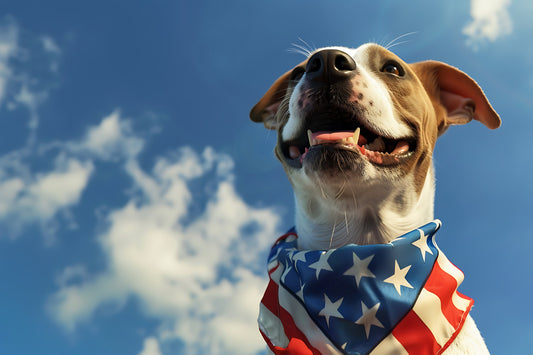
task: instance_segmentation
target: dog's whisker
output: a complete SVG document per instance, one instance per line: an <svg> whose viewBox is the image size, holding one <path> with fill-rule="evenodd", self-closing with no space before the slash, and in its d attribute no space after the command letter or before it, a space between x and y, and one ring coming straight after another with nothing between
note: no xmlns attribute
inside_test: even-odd
<svg viewBox="0 0 533 355"><path fill-rule="evenodd" d="M328 198L328 197L326 193L323 185L321 180L319 180L317 181L321 191L322 196L326 201Z"/></svg>
<svg viewBox="0 0 533 355"><path fill-rule="evenodd" d="M387 49L389 49L400 44L406 43L408 41L396 42L403 38L408 36L413 35L417 33L418 32L414 31L399 36L395 38L391 41L389 42L385 45L383 46Z"/></svg>
<svg viewBox="0 0 533 355"><path fill-rule="evenodd" d="M409 42L410 41L400 41L402 42L397 42L389 46L388 49L389 49L396 46Z"/></svg>
<svg viewBox="0 0 533 355"><path fill-rule="evenodd" d="M337 224L336 220L335 223L334 223L330 239L329 248L327 249L331 249L334 235L336 227L336 222Z"/></svg>
<svg viewBox="0 0 533 355"><path fill-rule="evenodd" d="M398 41L404 37L414 32L408 32L410 33L403 34L396 37L391 40L385 44L386 43L382 44L384 48L388 49L392 47Z"/></svg>
<svg viewBox="0 0 533 355"><path fill-rule="evenodd" d="M314 45L311 45L300 37L297 38L303 43L303 47L302 45L301 48L306 50L309 54L313 53L318 48Z"/></svg>
<svg viewBox="0 0 533 355"><path fill-rule="evenodd" d="M344 210L345 222L346 236L349 237L349 229L348 222L347 213L346 209Z"/></svg>
<svg viewBox="0 0 533 355"><path fill-rule="evenodd" d="M335 196L335 200L339 200L344 193L345 190L348 182L345 171L343 170L342 165L340 162L340 157L338 156L336 157L337 161L337 165L339 169L339 171L344 177L343 183L341 187L340 187Z"/></svg>
<svg viewBox="0 0 533 355"><path fill-rule="evenodd" d="M353 209L357 210L358 208L358 199L356 197L354 189L351 185L350 187L350 189L353 199Z"/></svg>
<svg viewBox="0 0 533 355"><path fill-rule="evenodd" d="M305 50L303 50L299 48L290 48L286 51L293 53L300 54L307 58L309 55L309 53Z"/></svg>
<svg viewBox="0 0 533 355"><path fill-rule="evenodd" d="M300 45L295 43L290 44L295 48L289 48L288 51L291 52L298 53L304 55L305 57L309 57L310 56L312 52L308 49L303 46Z"/></svg>
<svg viewBox="0 0 533 355"><path fill-rule="evenodd" d="M289 48L288 51L304 55L306 58L310 56L315 50L314 48L301 38L297 38L302 42L302 44L294 43L290 43L293 48Z"/></svg>
<svg viewBox="0 0 533 355"><path fill-rule="evenodd" d="M335 196L335 200L339 200L344 193L345 190L347 185L347 182L348 181L344 180L342 185L337 192Z"/></svg>

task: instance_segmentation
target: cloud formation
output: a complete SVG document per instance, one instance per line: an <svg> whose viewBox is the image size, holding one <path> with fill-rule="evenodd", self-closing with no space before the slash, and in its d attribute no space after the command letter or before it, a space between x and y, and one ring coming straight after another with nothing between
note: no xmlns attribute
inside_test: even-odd
<svg viewBox="0 0 533 355"><path fill-rule="evenodd" d="M59 212L63 211L77 204L93 170L93 164L89 161L80 160L62 155L58 155L55 160L52 169L44 172L31 173L28 166L24 165L23 159L11 161L4 159L0 161L0 221L7 227L3 234L15 238L21 230L29 225L36 223L46 228L53 225L49 224ZM17 165L13 174L8 174L11 163Z"/></svg>
<svg viewBox="0 0 533 355"><path fill-rule="evenodd" d="M232 158L207 147L200 154L185 146L166 157L159 157L151 171L144 171L135 157L142 147L142 140L127 134L129 123L116 112L102 120L98 126L90 128L84 139L64 145L81 154L84 148L101 158L111 151L122 152L124 169L131 179L132 188L135 192L124 205L109 212L106 218L107 228L98 238L104 253L108 258L109 268L103 273L91 275L83 265L74 265L66 268L58 279L58 291L49 299L48 308L51 316L66 329L72 331L81 324L90 320L100 307L110 305L120 308L131 298L138 299L146 315L161 319L161 327L157 334L145 340L143 354L159 354L159 345L174 339L180 339L189 354L250 354L264 349L255 325L258 303L265 285L263 265L266 251L278 232L279 217L272 209L251 207L236 193Z"/></svg>
<svg viewBox="0 0 533 355"><path fill-rule="evenodd" d="M97 237L109 266L105 272L94 274L81 264L65 267L57 279L57 292L50 297L47 307L52 318L65 329L73 331L82 323L91 321L98 308L111 304L119 309L132 298L138 300L145 314L162 322L157 332L144 340L140 355L162 355L167 343L178 340L190 354L221 353L250 354L264 349L256 325L258 301L265 285L264 264L268 247L278 233L279 215L267 208L256 208L247 204L236 192L232 158L207 147L200 154L185 146L166 156L157 158L151 172L143 169L137 157L145 145L145 140L133 132L131 121L122 117L118 109L90 128L79 138L66 141L40 142L35 138L39 123L39 107L48 98L48 92L31 73L31 68L13 64L21 53L31 56L32 51L39 50L50 57L50 71L55 72L61 49L50 36L40 36L37 47L30 50L25 46L17 23L11 19L2 19L0 23L0 109L10 112L23 108L28 112L27 138L20 146L0 156L0 236L15 238L31 226L39 226L51 244L58 229L64 227L65 218L70 226L76 226L70 209L83 203L84 194L92 179L100 173L101 162L113 162L130 178L130 185L123 188L127 203L109 211L103 218L107 227Z"/></svg>
<svg viewBox="0 0 533 355"><path fill-rule="evenodd" d="M140 355L162 355L160 349L158 340L154 337L145 338L143 350L138 354Z"/></svg>
<svg viewBox="0 0 533 355"><path fill-rule="evenodd" d="M0 157L0 237L16 238L24 228L35 224L39 225L49 241L56 228L55 217L60 214L68 215L68 209L77 204L93 170L93 165L91 161L59 152L53 156L38 156L39 160L51 161L51 164L35 163L35 152L37 147L36 134L39 124L38 108L46 100L48 93L47 84L42 84L38 75L34 75L32 67L33 61L42 60L41 54L51 51L51 46L56 43L48 36L45 44L36 47L31 45L32 37L25 37L18 24L11 16L0 18L0 107L4 119L8 114L21 108L28 112L28 134L25 140L20 138L21 145ZM61 51L56 44L55 51ZM34 168L39 165L39 169Z"/></svg>
<svg viewBox="0 0 533 355"><path fill-rule="evenodd" d="M269 208L258 208L248 205L236 192L232 158L207 147L199 153L185 146L157 159L149 172L142 168L138 156L145 144L144 139L134 134L129 120L122 117L117 109L85 132L79 139L38 144L35 151L42 157L54 157L48 165L35 167L35 153L25 147L0 157L0 221L9 228L12 238L34 223L53 232L63 225L59 215L68 213L71 208L83 202L83 194L93 177L98 175L101 162L114 162L131 181L122 188L128 198L126 203L108 211L103 217L104 223L103 232L96 236L109 266L104 273L92 273L82 264L66 266L57 279L57 291L48 299L47 308L51 317L66 330L73 331L81 324L92 321L97 310L109 304L120 310L131 298L137 300L146 315L162 322L156 333L145 339L141 355L162 355L166 344L179 340L189 354L251 354L264 349L256 324L259 301L265 286L264 263L268 248L278 233L279 215Z"/></svg>
<svg viewBox="0 0 533 355"><path fill-rule="evenodd" d="M53 242L57 230L61 225L58 219L61 216L72 219L68 210L78 204L95 170L95 162L126 160L133 159L143 149L144 141L133 134L129 120L120 119L120 110L116 110L109 115L103 118L99 124L88 128L85 136L76 140L48 143L32 142L1 156L0 157L0 237L16 238L27 228L33 225L39 226L46 238L47 243ZM33 115L37 116L37 108L34 97L23 88L23 99L34 111ZM28 135L32 135L35 131L30 128ZM70 225L74 226L76 221L70 220ZM52 162L47 164L42 162Z"/></svg>
<svg viewBox="0 0 533 355"><path fill-rule="evenodd" d="M251 354L264 351L264 346L256 325L259 301L266 285L264 265L268 248L278 234L279 215L270 208L258 208L247 204L237 192L232 159L208 146L201 153L184 146L165 156L156 157L152 169L145 169L138 159L147 141L133 131L131 120L124 118L119 110L115 110L87 129L79 138L49 142L38 141L36 133L40 124L39 109L49 94L39 75L32 75L31 58L36 51L49 60L48 72L55 73L62 50L51 36L25 36L14 19L0 19L0 109L8 113L24 113L28 119L26 140L19 140L20 144L0 156L0 237L14 239L32 227L39 227L49 245L53 242L60 229L77 227L73 207L83 205L85 209L102 207L84 205L85 193L94 178L103 172L102 165L109 162L128 179L121 187L126 203L105 209L101 213L103 224L95 236L109 267L102 272L92 272L83 264L65 266L56 279L57 291L49 297L46 307L51 317L65 330L74 331L82 324L94 321L99 308L111 305L118 311L133 299L147 316L160 321L159 327L145 338L138 355L161 355L177 341L187 354Z"/></svg>
<svg viewBox="0 0 533 355"><path fill-rule="evenodd" d="M0 21L0 106L1 106L6 96L7 87L13 75L13 70L10 66L9 61L14 57L18 50L18 43L19 31L18 27L13 20L9 19L8 20Z"/></svg>
<svg viewBox="0 0 533 355"><path fill-rule="evenodd" d="M508 9L512 0L471 0L471 8L470 12L472 20L468 25L463 28L463 32L468 38L467 43L475 48L481 43L488 40L492 42L512 32L512 21Z"/></svg>

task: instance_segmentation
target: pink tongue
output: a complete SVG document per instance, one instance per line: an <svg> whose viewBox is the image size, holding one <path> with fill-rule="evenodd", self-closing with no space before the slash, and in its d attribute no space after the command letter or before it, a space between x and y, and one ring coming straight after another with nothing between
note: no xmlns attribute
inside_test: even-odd
<svg viewBox="0 0 533 355"><path fill-rule="evenodd" d="M333 132L326 132L322 131L320 132L312 133L312 138L315 139L323 141L335 141L343 139L349 137L353 136L354 132L353 131L347 132L349 131Z"/></svg>

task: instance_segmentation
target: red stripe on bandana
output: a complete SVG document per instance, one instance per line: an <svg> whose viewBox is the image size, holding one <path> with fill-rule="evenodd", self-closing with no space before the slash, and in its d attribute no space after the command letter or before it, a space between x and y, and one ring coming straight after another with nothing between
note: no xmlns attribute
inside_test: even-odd
<svg viewBox="0 0 533 355"><path fill-rule="evenodd" d="M399 341L409 354L426 355L435 354L440 349L440 345L436 341L431 331L423 322L414 311L410 311L392 331L393 336Z"/></svg>

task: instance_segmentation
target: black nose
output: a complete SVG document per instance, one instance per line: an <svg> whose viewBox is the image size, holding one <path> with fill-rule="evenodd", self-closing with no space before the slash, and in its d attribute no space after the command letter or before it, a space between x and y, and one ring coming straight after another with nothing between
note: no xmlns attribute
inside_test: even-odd
<svg viewBox="0 0 533 355"><path fill-rule="evenodd" d="M356 64L352 57L342 51L334 49L326 49L315 53L308 59L306 70L306 78L309 80L332 83L346 79L354 75L356 68Z"/></svg>

